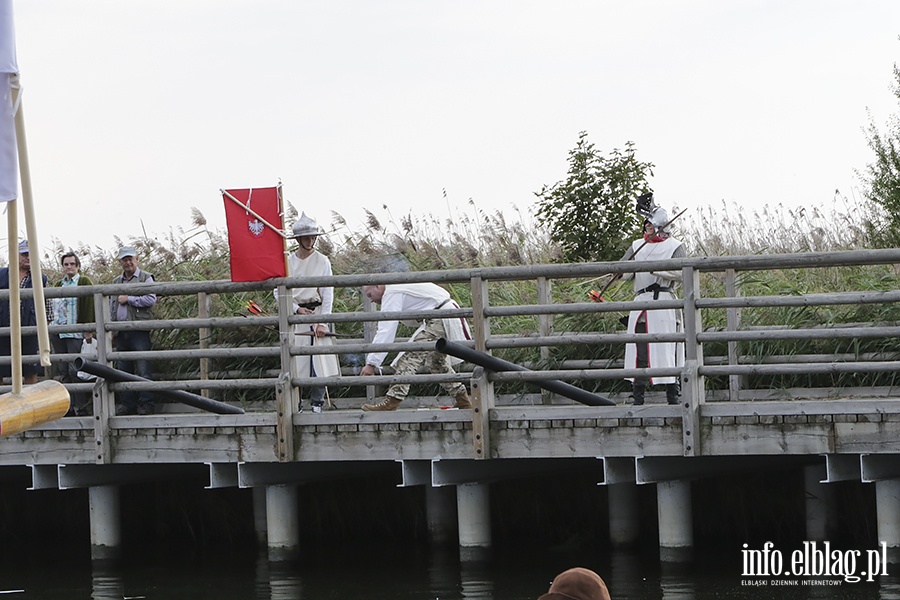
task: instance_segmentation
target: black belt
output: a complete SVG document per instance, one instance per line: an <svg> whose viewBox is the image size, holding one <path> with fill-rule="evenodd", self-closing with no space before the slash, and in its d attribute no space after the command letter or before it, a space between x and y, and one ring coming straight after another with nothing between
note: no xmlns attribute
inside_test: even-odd
<svg viewBox="0 0 900 600"><path fill-rule="evenodd" d="M452 301L452 299L450 298L448 298L436 306L435 309L436 310L441 308Z"/></svg>
<svg viewBox="0 0 900 600"><path fill-rule="evenodd" d="M303 303L298 303L298 307L303 308L310 310L314 310L314 309L319 307L323 304L320 300L316 300Z"/></svg>
<svg viewBox="0 0 900 600"><path fill-rule="evenodd" d="M635 294L638 295L648 292L654 292L654 300L658 298L660 292L671 292L674 290L670 287L665 287L655 283L636 291Z"/></svg>

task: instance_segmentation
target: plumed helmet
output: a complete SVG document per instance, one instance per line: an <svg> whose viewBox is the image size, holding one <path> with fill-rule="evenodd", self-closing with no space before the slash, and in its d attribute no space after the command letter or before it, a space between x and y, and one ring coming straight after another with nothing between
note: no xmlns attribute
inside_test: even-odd
<svg viewBox="0 0 900 600"><path fill-rule="evenodd" d="M669 220L667 211L663 208L658 206L653 208L647 218L648 221L656 227L660 228L668 224Z"/></svg>
<svg viewBox="0 0 900 600"><path fill-rule="evenodd" d="M648 217L651 211L655 206L653 196L653 192L647 192L638 196L636 203L636 212L640 215L646 218Z"/></svg>
<svg viewBox="0 0 900 600"><path fill-rule="evenodd" d="M662 228L669 223L669 217L667 212L664 208L657 206L652 192L647 192L638 197L636 203L636 212L657 228ZM664 231L668 232L669 227L665 227Z"/></svg>
<svg viewBox="0 0 900 600"><path fill-rule="evenodd" d="M320 228L315 220L309 217L303 212L298 220L293 225L291 238L294 239L306 236L317 236L323 234L325 231Z"/></svg>

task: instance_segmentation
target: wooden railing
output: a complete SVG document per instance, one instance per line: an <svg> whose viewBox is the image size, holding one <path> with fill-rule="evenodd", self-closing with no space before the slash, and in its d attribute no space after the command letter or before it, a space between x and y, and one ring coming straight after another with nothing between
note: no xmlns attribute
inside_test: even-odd
<svg viewBox="0 0 900 600"><path fill-rule="evenodd" d="M482 374L481 391L491 407L496 402L495 387L551 378L599 387L627 377L680 375L685 405L692 410L708 401L831 395L851 398L855 390L792 390L745 388L745 377L769 378L774 382L786 376L900 372L897 354L900 325L891 322L827 323L798 328L789 323L761 328L744 327L741 322L742 311L752 309L882 304L889 305L900 302L900 291L843 290L838 292L797 295L742 295L740 276L758 270L857 267L900 264L900 250L883 250L758 256L685 258L666 261L560 264L357 275L235 283L225 281L159 282L151 284L101 285L46 289L47 298L94 296L96 323L88 326L50 327L51 334L92 330L99 340L99 362L112 365L119 359L152 359L160 376L153 382L111 384L111 390L181 389L209 394L233 393L237 390L279 390L297 399L298 387L313 383L293 372L291 356L333 352L343 357L344 372L341 377L315 379L333 390L351 390L340 395L348 408L373 397L377 386L401 382L469 381L473 374L394 376L357 377L350 360L370 351L431 350L433 345L400 340L386 345L371 345L372 324L385 319L420 319L433 316L433 312L379 313L360 294L357 310L324 316L296 316L285 311L289 287L333 286L337 290L356 289L365 284L428 282L464 286L471 299L470 307L441 313L471 320L474 349L485 352L534 350L534 358L525 362L541 370ZM609 273L680 269L684 276L678 300L590 302L561 302L554 299L554 286L587 280ZM673 341L685 344L686 363L682 369L625 369L617 359L570 358L548 369L555 347L605 345L618 349L632 341ZM678 308L684 311L684 333L632 335L603 327L579 332L557 331L553 322L561 316L596 315L598 326L608 316L642 308ZM150 292L162 297L197 298L196 316L136 322L109 322L109 297L121 293L138 294ZM750 356L740 350L744 344L849 340L883 339L885 351L874 353L803 353ZM282 300L276 315L251 317L215 313L211 299L218 295L270 292L277 287ZM169 348L157 343L151 352L116 352L110 340L114 332L146 328L161 336L167 332L195 332L196 343ZM291 324L325 322L359 332L358 336L340 340L337 346L325 349L294 346ZM491 300L493 286L525 281L537 291L535 304L495 305ZM256 343L253 335L245 335L241 346L226 347L208 342L216 331L244 329L258 333L258 341L273 336L268 330L278 330L277 340ZM532 331L501 334L492 332L492 321L533 316L536 324ZM209 362L224 359L269 360L272 368L215 370ZM701 277L711 274L722 280L723 296L704 298ZM716 311L725 311L724 328L704 327L704 317ZM720 355L705 357L704 346L715 344L725 349ZM190 364L192 375L166 375L180 370L168 367ZM713 390L706 383L709 376L728 383ZM867 394L897 395L891 389L866 390ZM72 360L74 355L52 355L54 361ZM71 389L88 390L91 383L71 385ZM536 403L555 401L545 394ZM34 333L37 328L25 328L23 333ZM38 357L25 357L25 361L36 362ZM23 299L32 292L23 289Z"/></svg>

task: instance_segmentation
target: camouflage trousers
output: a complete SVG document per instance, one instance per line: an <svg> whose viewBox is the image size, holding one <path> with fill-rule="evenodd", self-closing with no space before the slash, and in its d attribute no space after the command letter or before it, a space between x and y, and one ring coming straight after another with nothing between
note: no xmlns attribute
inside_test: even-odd
<svg viewBox="0 0 900 600"><path fill-rule="evenodd" d="M450 363L450 356L437 351L420 351L418 352L406 352L400 356L395 366L395 375L413 375L422 367L427 365L433 374L442 373L455 373ZM446 335L442 319L430 319L425 322L425 327L410 341L421 342L435 342ZM409 394L410 384L393 384L387 391L387 395L402 401ZM458 382L441 382L441 386L452 398L466 391L465 385Z"/></svg>

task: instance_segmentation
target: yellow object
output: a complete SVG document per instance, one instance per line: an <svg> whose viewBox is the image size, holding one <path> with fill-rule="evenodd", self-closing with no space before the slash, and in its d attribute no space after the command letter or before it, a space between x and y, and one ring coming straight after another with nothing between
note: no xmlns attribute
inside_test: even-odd
<svg viewBox="0 0 900 600"><path fill-rule="evenodd" d="M69 394L63 384L53 380L46 380L34 385L25 386L20 393L11 393L0 395L0 436L6 436L16 434L34 427L63 417L68 411L70 407L70 399Z"/></svg>

